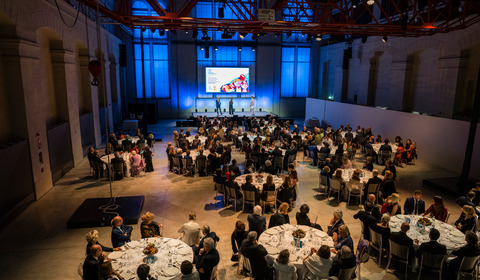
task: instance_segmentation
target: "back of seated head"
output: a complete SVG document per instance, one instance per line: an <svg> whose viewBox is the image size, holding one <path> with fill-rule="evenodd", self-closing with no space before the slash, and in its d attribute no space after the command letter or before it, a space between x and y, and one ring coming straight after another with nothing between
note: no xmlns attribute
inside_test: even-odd
<svg viewBox="0 0 480 280"><path fill-rule="evenodd" d="M329 143L328 142L324 142L323 144L327 149L329 147Z"/></svg>
<svg viewBox="0 0 480 280"><path fill-rule="evenodd" d="M373 203L369 201L367 201L365 205L365 211L370 212L373 210Z"/></svg>
<svg viewBox="0 0 480 280"><path fill-rule="evenodd" d="M473 245L478 243L478 238L476 234L471 231L467 231L465 235L465 241L466 241L468 245Z"/></svg>
<svg viewBox="0 0 480 280"><path fill-rule="evenodd" d="M190 150L187 150L186 153L186 155L190 155Z"/></svg>
<svg viewBox="0 0 480 280"><path fill-rule="evenodd" d="M288 168L294 170L295 169L295 165L291 163L289 165L288 163Z"/></svg>
<svg viewBox="0 0 480 280"><path fill-rule="evenodd" d="M247 240L251 242L254 242L257 238L257 232L255 231L250 231L247 236Z"/></svg>
<svg viewBox="0 0 480 280"><path fill-rule="evenodd" d="M189 215L189 220L195 221L196 219L196 214L194 212L190 212Z"/></svg>
<svg viewBox="0 0 480 280"><path fill-rule="evenodd" d="M389 140L387 139L385 139L384 143L387 144L389 143Z"/></svg>
<svg viewBox="0 0 480 280"><path fill-rule="evenodd" d="M236 159L233 159L232 162L231 162L233 166L235 166L237 162Z"/></svg>
<svg viewBox="0 0 480 280"><path fill-rule="evenodd" d="M140 280L146 280L148 278L150 269L149 265L145 264L141 264L137 269L137 276L138 276Z"/></svg>
<svg viewBox="0 0 480 280"><path fill-rule="evenodd" d="M467 193L467 199L468 197L471 201L474 197L475 198L476 195L475 194L473 191L471 191Z"/></svg>
<svg viewBox="0 0 480 280"><path fill-rule="evenodd" d="M430 239L435 241L439 239L440 235L440 233L438 229L434 228L432 228L429 234Z"/></svg>
<svg viewBox="0 0 480 280"><path fill-rule="evenodd" d="M252 174L251 176L250 174L246 176L246 182L249 182L252 178Z"/></svg>
<svg viewBox="0 0 480 280"><path fill-rule="evenodd" d="M331 254L330 247L327 245L322 245L319 250L318 253L319 256L324 259L329 259Z"/></svg>
<svg viewBox="0 0 480 280"><path fill-rule="evenodd" d="M261 215L262 213L262 207L260 205L256 205L253 210L253 213L256 215Z"/></svg>
<svg viewBox="0 0 480 280"><path fill-rule="evenodd" d="M265 163L266 166L271 166L272 164L270 160L266 160Z"/></svg>
<svg viewBox="0 0 480 280"><path fill-rule="evenodd" d="M193 269L193 265L190 261L186 260L182 262L181 267L181 273L184 275L188 275L192 273Z"/></svg>
<svg viewBox="0 0 480 280"><path fill-rule="evenodd" d="M208 225L204 225L202 229L203 234L206 235L210 233L210 227Z"/></svg>
<svg viewBox="0 0 480 280"><path fill-rule="evenodd" d="M401 231L405 233L410 229L410 224L405 222L401 224Z"/></svg>
<svg viewBox="0 0 480 280"><path fill-rule="evenodd" d="M310 209L309 210L309 206L306 204L302 204L300 208L300 213L304 214L308 214Z"/></svg>
<svg viewBox="0 0 480 280"><path fill-rule="evenodd" d="M372 174L375 178L377 176L379 175L379 171L377 169L373 169Z"/></svg>

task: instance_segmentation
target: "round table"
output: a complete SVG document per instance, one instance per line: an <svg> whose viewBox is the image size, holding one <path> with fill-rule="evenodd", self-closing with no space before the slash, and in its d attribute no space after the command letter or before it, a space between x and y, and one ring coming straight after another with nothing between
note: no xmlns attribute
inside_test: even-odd
<svg viewBox="0 0 480 280"><path fill-rule="evenodd" d="M312 247L318 250L322 245L327 245L331 248L334 248L334 243L332 237L328 236L326 232L307 226L303 226L284 224L284 225L273 227L263 232L259 239L259 243L263 245L268 252L267 261L272 262L277 258L280 251L284 249L288 249L290 253L290 262L296 266L298 271L303 270L303 260L310 252ZM294 240L292 234L292 232L300 228L306 232L306 236L302 239L303 243L302 248L299 248L294 245Z"/></svg>
<svg viewBox="0 0 480 280"><path fill-rule="evenodd" d="M108 257L113 259L112 263L113 267L120 275L126 279L138 279L136 274L138 266L143 263L144 253L143 255L143 250L149 243L153 243L158 248L158 252L155 256L157 260L155 263L149 265L151 269L150 274L158 280L168 279L172 279L180 275L180 266L183 261L186 260L193 262L193 250L185 243L176 239L160 237L156 237L154 238L147 238L136 241L132 241L121 247L123 251L116 251L109 254Z"/></svg>
<svg viewBox="0 0 480 280"><path fill-rule="evenodd" d="M199 136L200 143L202 146L206 144L205 143L207 139L207 137L205 136ZM194 142L193 141L197 135L192 135L188 137L186 137L186 139L190 144Z"/></svg>
<svg viewBox="0 0 480 280"><path fill-rule="evenodd" d="M134 144L136 144L139 139L139 137L137 136L132 136L134 137L130 137L129 140ZM118 144L121 145L122 145L123 140L126 140L124 139L120 140L117 140Z"/></svg>
<svg viewBox="0 0 480 280"><path fill-rule="evenodd" d="M242 175L235 178L235 182L237 182L240 186L246 183L246 176L251 175L254 177L253 185L261 192L263 191L263 184L266 183L267 176L272 174L266 173L252 173L250 174ZM278 189L283 183L283 178L279 176L272 175L273 177L273 184L274 182L276 188ZM257 175L262 175L263 177L258 178Z"/></svg>
<svg viewBox="0 0 480 280"><path fill-rule="evenodd" d="M378 155L381 145L382 147L383 143L374 143L376 144L372 144L373 149ZM390 143L388 144L390 145L392 149L392 153L395 154L397 150L398 146L394 144Z"/></svg>
<svg viewBox="0 0 480 280"><path fill-rule="evenodd" d="M429 234L430 230L434 227L439 230L440 234L440 239L439 237L438 242L446 246L447 250L449 253L453 250L462 246L466 244L464 234L452 225L436 220L432 226L428 226L421 228L417 223L418 219L423 217L420 215L396 215L392 216L390 221L389 226L392 232L399 232L402 222L409 222L410 226L410 230L406 233L412 240L418 239L420 244L429 241ZM432 219L429 220L433 221Z"/></svg>
<svg viewBox="0 0 480 280"><path fill-rule="evenodd" d="M131 164L130 157L131 159L131 154L128 152L120 152L122 153L121 155L123 158L125 162L126 166L126 172L125 177L130 177ZM114 154L110 154L109 156L106 155L101 157L100 159L105 163L108 165L109 165L112 159L116 157L115 156Z"/></svg>

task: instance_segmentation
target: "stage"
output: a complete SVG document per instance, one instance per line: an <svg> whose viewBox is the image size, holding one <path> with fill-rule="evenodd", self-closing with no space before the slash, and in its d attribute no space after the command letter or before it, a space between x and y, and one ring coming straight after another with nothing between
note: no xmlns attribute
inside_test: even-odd
<svg viewBox="0 0 480 280"><path fill-rule="evenodd" d="M252 115L250 111L246 111L244 112L236 112L232 115L228 114L228 112L224 112L222 116L221 114L220 117L235 117L233 116L241 117L265 117L268 115L272 115L277 116L274 114L269 112L261 111L255 111L255 115ZM192 112L192 117L195 118L199 116L206 116L209 118L213 118L217 117L217 113L215 112Z"/></svg>

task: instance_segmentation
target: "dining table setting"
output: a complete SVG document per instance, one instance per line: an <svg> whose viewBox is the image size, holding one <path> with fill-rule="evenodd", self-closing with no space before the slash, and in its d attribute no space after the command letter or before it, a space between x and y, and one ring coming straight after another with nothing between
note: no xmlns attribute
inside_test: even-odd
<svg viewBox="0 0 480 280"><path fill-rule="evenodd" d="M130 173L131 167L131 153L127 152L120 152L120 156L124 159L126 167L126 172L125 176L128 177L130 177L131 171ZM111 155L105 155L100 158L103 162L109 166L112 159L116 157L115 156L114 154L109 154Z"/></svg>
<svg viewBox="0 0 480 280"><path fill-rule="evenodd" d="M168 280L176 278L181 275L180 268L182 262L186 260L193 262L193 249L181 240L163 237L154 237L139 240L135 240L127 243L121 247L122 251L115 251L109 254L108 258L112 259L112 265L115 270L127 280L137 279L137 269L140 264L147 263L150 267L150 275L158 280ZM144 254L144 249L150 245L154 245L158 252L150 258Z"/></svg>
<svg viewBox="0 0 480 280"><path fill-rule="evenodd" d="M249 174L246 174L239 176L235 178L235 182L237 182L239 186L244 185L242 184L246 183L246 177L251 174L254 178L253 184L261 193L263 190L263 184L266 183L267 176L272 174L266 173L253 173ZM283 184L284 180L281 176L272 175L273 177L273 182L275 186L277 189Z"/></svg>

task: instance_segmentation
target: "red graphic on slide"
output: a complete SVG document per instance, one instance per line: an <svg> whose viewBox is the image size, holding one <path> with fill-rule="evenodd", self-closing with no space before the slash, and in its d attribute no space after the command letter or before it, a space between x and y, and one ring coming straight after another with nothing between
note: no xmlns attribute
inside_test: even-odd
<svg viewBox="0 0 480 280"><path fill-rule="evenodd" d="M236 78L229 83L222 86L221 89L222 92L248 92L248 83L249 82L245 81L245 76L246 75L242 74L237 78Z"/></svg>

